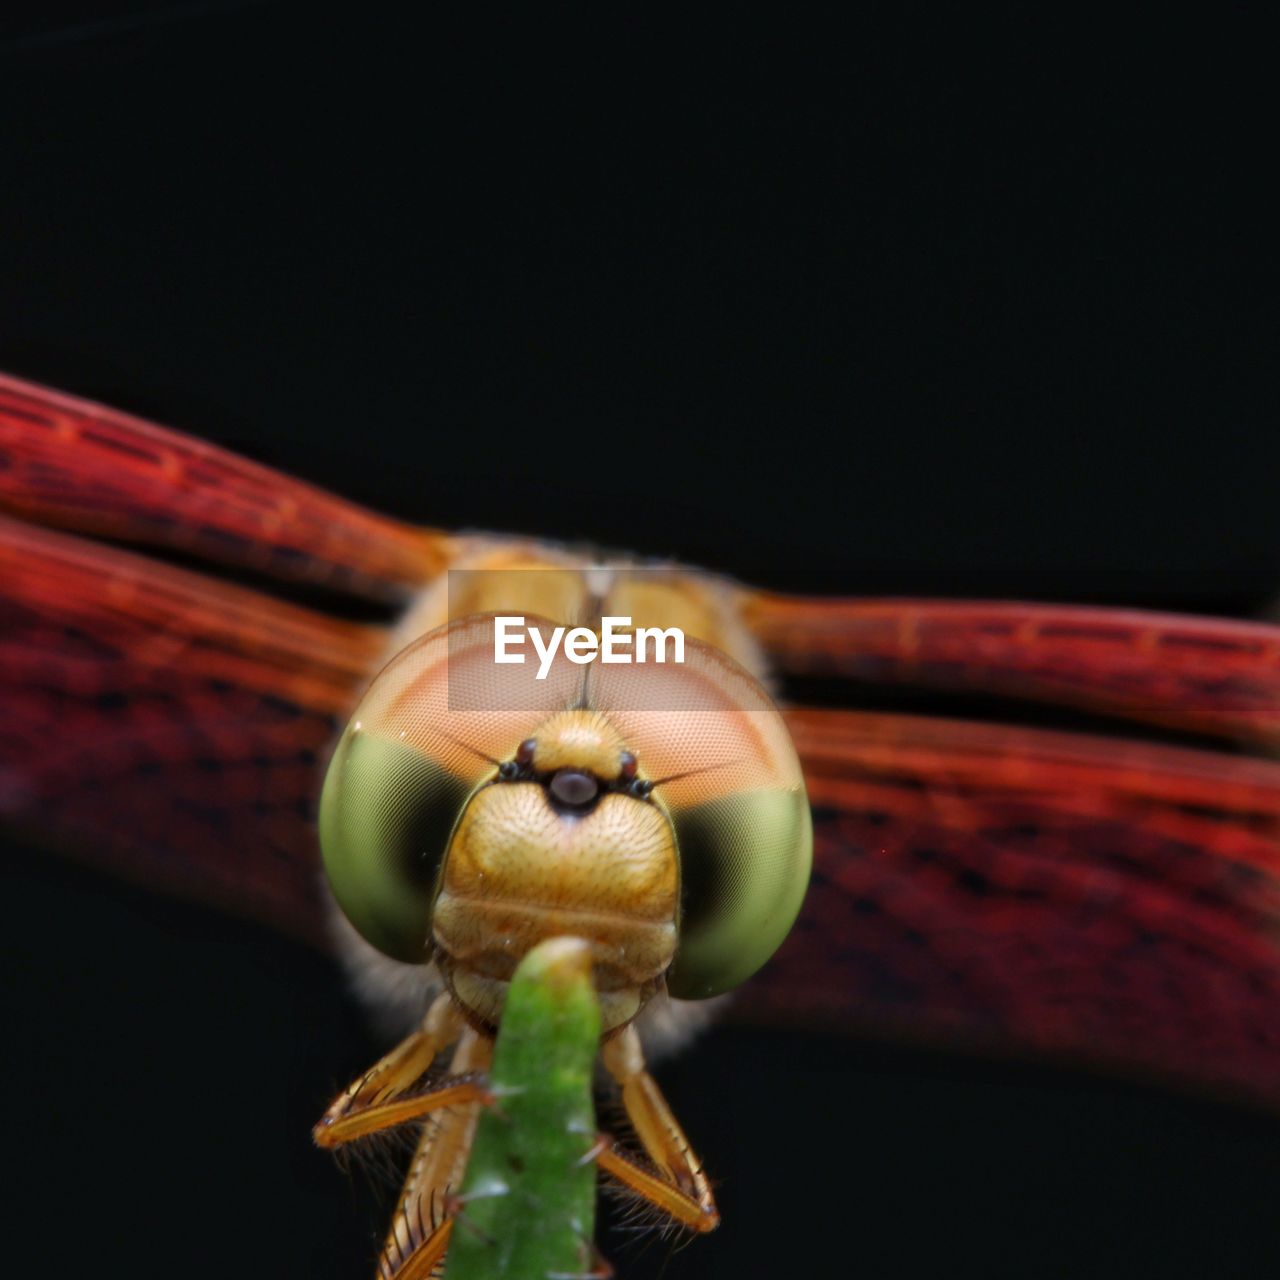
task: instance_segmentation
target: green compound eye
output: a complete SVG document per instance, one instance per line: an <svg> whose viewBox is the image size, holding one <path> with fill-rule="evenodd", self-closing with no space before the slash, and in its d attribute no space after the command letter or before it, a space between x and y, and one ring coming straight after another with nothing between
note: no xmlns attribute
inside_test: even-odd
<svg viewBox="0 0 1280 1280"><path fill-rule="evenodd" d="M801 767L784 720L759 682L725 654L709 646L687 640L683 665L593 667L591 703L605 713L636 760L653 798L670 818L678 850L681 886L676 955L665 980L670 994L686 1000L712 997L739 985L765 964L787 936L799 912L809 883L813 852L812 822Z"/></svg>
<svg viewBox="0 0 1280 1280"><path fill-rule="evenodd" d="M531 680L536 669L493 664L493 618L474 616L432 631L396 655L374 680L360 702L331 759L320 801L319 834L325 871L338 906L361 935L384 954L409 963L424 963L431 951L432 911L452 832L476 787L494 774L493 760L506 759L546 716L565 703L580 683L580 672L567 663L544 682Z"/></svg>
<svg viewBox="0 0 1280 1280"><path fill-rule="evenodd" d="M354 721L344 734L328 770L320 803L320 836L325 870L338 904L361 935L383 953L405 962L422 962L428 951L432 900L449 837L470 792L469 785L423 755L419 749L355 728Z"/></svg>
<svg viewBox="0 0 1280 1280"><path fill-rule="evenodd" d="M797 916L809 882L812 858L812 822L804 789L756 790L728 795L672 813L681 859L683 909L678 955L667 980L668 992L678 998L697 999L718 995L740 984L762 967L786 937Z"/></svg>

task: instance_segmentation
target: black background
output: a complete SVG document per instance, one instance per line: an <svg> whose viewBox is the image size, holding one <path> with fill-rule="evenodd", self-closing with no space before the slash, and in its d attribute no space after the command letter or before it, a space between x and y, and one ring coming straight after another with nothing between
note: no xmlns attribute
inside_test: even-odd
<svg viewBox="0 0 1280 1280"><path fill-rule="evenodd" d="M855 27L692 30L656 22L402 26L373 11L272 4L164 6L60 5L14 21L0 54L0 366L208 436L378 508L425 523L518 530L679 556L774 586L821 591L1014 595L1256 613L1280 584L1269 261L1275 248L1262 203L1275 155L1264 80L1246 52L1262 38L1224 15L1208 30L1086 28L1045 12L1034 28L1013 12L981 32L922 10L864 8ZM331 962L248 926L17 849L4 868L7 1246L42 1253L51 1274L366 1276L387 1206L309 1147L308 1128L332 1090L379 1052ZM1240 1275L1272 1271L1279 1256L1280 1128L1273 1117L1040 1066L974 1062L826 1036L788 1036L723 1028L659 1075L720 1186L724 1228L671 1258L664 1244L606 1246L623 1276L934 1275Z"/></svg>

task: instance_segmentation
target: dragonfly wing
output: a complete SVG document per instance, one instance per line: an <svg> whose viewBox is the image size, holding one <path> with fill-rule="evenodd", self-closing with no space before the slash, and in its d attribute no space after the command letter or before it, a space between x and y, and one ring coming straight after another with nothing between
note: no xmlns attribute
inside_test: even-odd
<svg viewBox="0 0 1280 1280"><path fill-rule="evenodd" d="M1148 1072L1280 1103L1280 764L1039 731L909 717L795 710L788 717L806 768L816 819L815 881L795 931L738 1002L747 1015L854 1027L976 1049L1064 1056L1103 1066Z"/></svg>
<svg viewBox="0 0 1280 1280"><path fill-rule="evenodd" d="M1280 627L1268 624L1117 609L977 601L819 599L743 592L744 617L777 666L786 673L846 676L872 682L904 682L934 688L975 690L1068 705L1156 724L1274 745L1280 741Z"/></svg>
<svg viewBox="0 0 1280 1280"><path fill-rule="evenodd" d="M172 548L214 563L376 599L400 599L441 571L449 557L450 540L444 535L382 517L297 480L206 443L105 407L0 374L0 509L33 521L150 546Z"/></svg>
<svg viewBox="0 0 1280 1280"><path fill-rule="evenodd" d="M796 711L790 715L818 816L815 884L795 933L738 1004L747 1011L1009 1050L1049 1052L1155 1071L1280 1099L1280 764L1034 732L896 717ZM213 901L307 937L319 936L319 881L311 813L327 748L386 647L388 635L80 538L0 518L0 819L56 838L72 853L172 891ZM986 689L1269 741L1280 727L1280 630L1265 626L1047 606L801 600L743 592L745 618L783 669ZM181 551L216 563L384 599L406 595L447 564L449 539L381 518L230 454L95 405L0 377L0 507L24 519Z"/></svg>
<svg viewBox="0 0 1280 1280"><path fill-rule="evenodd" d="M0 517L0 759L0 819L60 845L75 856L142 880L146 885L208 900L307 937L318 937L318 862L311 819L325 752L386 643L382 629L344 622L125 552Z"/></svg>

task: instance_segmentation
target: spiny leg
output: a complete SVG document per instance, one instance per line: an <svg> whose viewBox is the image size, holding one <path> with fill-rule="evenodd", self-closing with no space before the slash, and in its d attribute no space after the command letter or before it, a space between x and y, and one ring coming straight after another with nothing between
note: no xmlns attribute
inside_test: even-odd
<svg viewBox="0 0 1280 1280"><path fill-rule="evenodd" d="M480 1108L481 1098L428 1118L379 1259L378 1274L381 1280L425 1280L444 1257L455 1219L446 1199L450 1188L460 1186L472 1145ZM462 1033L450 1067L451 1077L486 1072L492 1058L492 1041L467 1027Z"/></svg>
<svg viewBox="0 0 1280 1280"><path fill-rule="evenodd" d="M645 1066L639 1038L634 1026L630 1026L603 1045L602 1062L621 1087L623 1106L645 1150L659 1171L657 1175L638 1166L619 1153L610 1139L602 1136L596 1162L604 1171L685 1226L699 1232L709 1232L719 1225L719 1215L703 1169L659 1088Z"/></svg>
<svg viewBox="0 0 1280 1280"><path fill-rule="evenodd" d="M463 1033L464 1024L450 996L442 995L432 1004L419 1031L413 1033L338 1096L312 1131L315 1143L328 1150L359 1138L423 1116L438 1109L483 1100L486 1095L482 1081L475 1077L461 1077L455 1072L424 1093L406 1093L429 1068L437 1055Z"/></svg>

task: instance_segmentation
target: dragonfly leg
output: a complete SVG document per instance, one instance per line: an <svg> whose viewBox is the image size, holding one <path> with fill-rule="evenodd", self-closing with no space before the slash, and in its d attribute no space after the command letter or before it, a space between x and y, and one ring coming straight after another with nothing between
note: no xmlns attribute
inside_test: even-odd
<svg viewBox="0 0 1280 1280"><path fill-rule="evenodd" d="M402 1253L398 1243L389 1237L378 1263L378 1280L421 1280L438 1275L447 1250L454 1223L453 1217L445 1216L436 1225L429 1227L426 1222L420 1221L411 1226L398 1217L392 1231L392 1237L400 1233L407 1239L417 1239L417 1245L411 1245L409 1253Z"/></svg>
<svg viewBox="0 0 1280 1280"><path fill-rule="evenodd" d="M482 1098L428 1116L378 1262L378 1280L426 1280L444 1258L458 1209L449 1192L461 1183L473 1141ZM466 1027L462 1034L450 1066L451 1078L462 1078L487 1070L492 1056L492 1042Z"/></svg>
<svg viewBox="0 0 1280 1280"><path fill-rule="evenodd" d="M685 1226L699 1232L712 1231L719 1223L719 1213L701 1165L659 1088L646 1068L638 1034L632 1025L603 1045L602 1062L621 1087L624 1109L657 1173L645 1170L622 1154L608 1137L601 1138L596 1162L605 1172Z"/></svg>
<svg viewBox="0 0 1280 1280"><path fill-rule="evenodd" d="M464 1023L450 997L442 994L431 1006L419 1031L413 1033L338 1096L312 1131L316 1145L329 1149L444 1108L486 1100L485 1080L478 1074L464 1075L454 1072L423 1092L409 1092L431 1065L442 1049L464 1034Z"/></svg>

